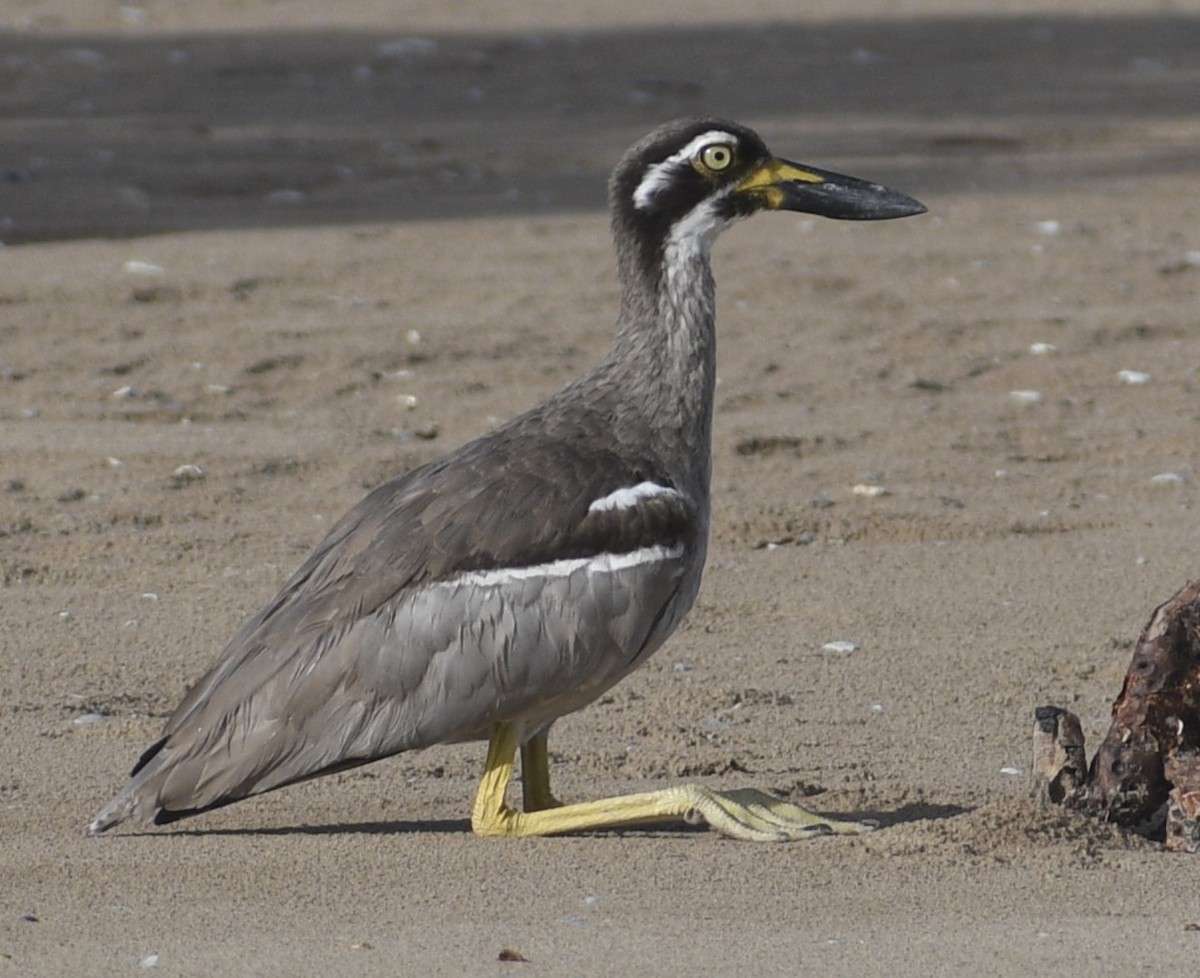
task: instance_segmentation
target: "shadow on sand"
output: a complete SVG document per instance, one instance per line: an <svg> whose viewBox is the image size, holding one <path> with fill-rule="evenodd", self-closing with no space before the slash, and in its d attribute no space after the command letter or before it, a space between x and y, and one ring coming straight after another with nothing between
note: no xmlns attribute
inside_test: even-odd
<svg viewBox="0 0 1200 978"><path fill-rule="evenodd" d="M471 832L471 820L465 819L392 820L285 826L204 829L196 828L125 832L117 836L135 838L183 836L202 837L210 836L251 837L341 835L371 835L418 834L465 835ZM890 811L824 813L829 817L852 820L865 819L878 823L881 829L912 822L945 819L968 813L972 809L948 804L915 803ZM626 828L571 834L578 837L635 834L640 836L693 834L707 831L706 827L681 823L660 826Z"/></svg>
<svg viewBox="0 0 1200 978"><path fill-rule="evenodd" d="M1195 172L1195 53L1200 50L1200 17L1166 15L1075 19L1055 16L938 18L886 21L735 25L558 34L407 37L371 32L295 32L129 37L0 38L0 239L10 244L55 238L128 236L185 229L268 227L537 213L602 207L606 175L623 148L655 124L679 115L719 114L755 123L782 154L891 182L920 196L975 187L1038 187L1158 172Z"/></svg>

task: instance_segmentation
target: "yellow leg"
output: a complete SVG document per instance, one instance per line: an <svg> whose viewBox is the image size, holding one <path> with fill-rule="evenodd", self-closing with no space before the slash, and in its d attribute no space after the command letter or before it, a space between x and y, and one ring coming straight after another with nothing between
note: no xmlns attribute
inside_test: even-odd
<svg viewBox="0 0 1200 978"><path fill-rule="evenodd" d="M524 812L528 813L562 807L562 803L555 798L550 789L548 750L548 732L543 731L520 746Z"/></svg>
<svg viewBox="0 0 1200 978"><path fill-rule="evenodd" d="M550 835L576 831L685 821L692 824L704 824L729 837L754 841L784 841L828 834L854 834L871 830L871 824L827 819L753 788L719 792L695 783L656 791L518 813L505 804L505 792L512 777L517 745L517 732L505 723L496 726L490 740L486 767L473 808L472 828L478 835L516 837ZM548 763L543 786L547 789L541 800L548 796ZM541 763L535 756L534 768Z"/></svg>

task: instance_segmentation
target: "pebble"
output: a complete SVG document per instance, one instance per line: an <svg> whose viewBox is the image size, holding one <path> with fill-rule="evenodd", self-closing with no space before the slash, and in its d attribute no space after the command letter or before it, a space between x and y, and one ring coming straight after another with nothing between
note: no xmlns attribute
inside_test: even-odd
<svg viewBox="0 0 1200 978"><path fill-rule="evenodd" d="M851 53L850 58L853 63L857 65L873 65L887 60L882 56L866 48L857 48Z"/></svg>
<svg viewBox="0 0 1200 978"><path fill-rule="evenodd" d="M1029 353L1036 356L1044 356L1053 354L1057 352L1057 348L1053 343L1043 342L1035 342L1029 346Z"/></svg>
<svg viewBox="0 0 1200 978"><path fill-rule="evenodd" d="M1001 774L1009 776L1018 776L1023 773L1022 769L1018 767L1009 765L1010 766L1003 766L1000 770Z"/></svg>
<svg viewBox="0 0 1200 978"><path fill-rule="evenodd" d="M822 647L822 650L831 652L844 653L856 652L860 648L856 643L846 640L836 640L825 643Z"/></svg>
<svg viewBox="0 0 1200 978"><path fill-rule="evenodd" d="M104 55L100 52L96 50L83 47L79 47L66 52L65 56L68 60L83 64L92 65L97 65L103 63L105 59Z"/></svg>
<svg viewBox="0 0 1200 978"><path fill-rule="evenodd" d="M102 714L94 712L89 712L76 717L73 721L74 724L84 726L92 725L102 723L106 721L107 717Z"/></svg>
<svg viewBox="0 0 1200 978"><path fill-rule="evenodd" d="M152 262L139 260L129 260L124 263L122 267L127 274L149 276L158 276L164 274L165 270L162 266Z"/></svg>
<svg viewBox="0 0 1200 978"><path fill-rule="evenodd" d="M1051 219L1041 221L1037 223L1036 227L1039 233L1049 236L1056 235L1061 232L1061 222Z"/></svg>
<svg viewBox="0 0 1200 978"><path fill-rule="evenodd" d="M436 53L439 49L439 43L433 39L417 36L411 36L379 44L375 50L379 57L397 57L402 58L417 55L430 55Z"/></svg>
<svg viewBox="0 0 1200 978"><path fill-rule="evenodd" d="M1023 404L1033 405L1042 403L1045 397L1040 391L1023 389L1021 390L1013 390L1009 392L1009 397L1013 400Z"/></svg>
<svg viewBox="0 0 1200 978"><path fill-rule="evenodd" d="M890 495L890 490L883 486L875 484L858 483L851 488L851 492L856 495L871 498L875 498Z"/></svg>
<svg viewBox="0 0 1200 978"><path fill-rule="evenodd" d="M152 968L158 966L161 957L156 953L152 953L146 955L141 958L139 963L142 968Z"/></svg>
<svg viewBox="0 0 1200 978"><path fill-rule="evenodd" d="M132 186L119 187L115 194L119 201L129 207L136 210L145 211L149 209L151 205L150 195L140 188Z"/></svg>
<svg viewBox="0 0 1200 978"><path fill-rule="evenodd" d="M1148 383L1152 380L1152 376L1148 373L1140 371L1127 369L1118 371L1117 378L1120 382L1127 385L1136 386L1144 385Z"/></svg>
<svg viewBox="0 0 1200 978"><path fill-rule="evenodd" d="M199 481L204 479L205 475L202 469L197 465L188 463L181 465L172 471L172 477L181 482Z"/></svg>
<svg viewBox="0 0 1200 978"><path fill-rule="evenodd" d="M1156 485L1183 485L1187 483L1186 477L1180 473L1172 472L1165 472L1154 475L1150 480L1151 484Z"/></svg>
<svg viewBox="0 0 1200 978"><path fill-rule="evenodd" d="M299 190L288 188L282 188L268 193L265 198L268 203L281 204L299 204L307 201L307 194Z"/></svg>

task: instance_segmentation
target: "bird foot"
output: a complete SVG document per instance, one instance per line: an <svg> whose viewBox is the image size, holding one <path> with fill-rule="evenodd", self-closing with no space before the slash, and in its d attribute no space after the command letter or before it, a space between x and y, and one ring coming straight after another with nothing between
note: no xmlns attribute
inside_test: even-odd
<svg viewBox="0 0 1200 978"><path fill-rule="evenodd" d="M525 777L523 788L525 811L519 813L506 804L505 793L512 776L518 736L513 726L502 724L496 726L489 744L488 760L472 813L472 829L480 836L525 837L675 823L703 824L728 837L751 841L779 842L833 834L856 834L873 830L874 824L833 819L818 815L758 789L747 788L721 792L700 784L685 784L655 791L563 805L550 793L545 734L533 738L521 747Z"/></svg>
<svg viewBox="0 0 1200 978"><path fill-rule="evenodd" d="M706 824L715 831L732 838L750 841L790 841L831 834L846 835L870 832L878 826L868 821L839 820L816 814L758 789L747 788L721 792L699 785L688 785L678 789L694 795L695 801L683 816L689 824Z"/></svg>
<svg viewBox="0 0 1200 978"><path fill-rule="evenodd" d="M748 789L720 792L699 784L688 784L646 793L566 805L535 811L518 812L506 805L477 804L473 819L473 831L484 836L524 837L683 822L707 826L725 836L745 841L784 842L831 834L855 834L871 831L875 826L869 823L838 820L820 816L760 790Z"/></svg>

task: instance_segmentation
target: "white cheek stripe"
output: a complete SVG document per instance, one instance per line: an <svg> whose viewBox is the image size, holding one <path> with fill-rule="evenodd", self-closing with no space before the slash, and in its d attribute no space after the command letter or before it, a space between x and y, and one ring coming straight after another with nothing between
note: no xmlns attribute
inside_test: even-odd
<svg viewBox="0 0 1200 978"><path fill-rule="evenodd" d="M511 567L469 572L443 582L438 582L438 586L451 586L492 587L537 578L563 578L585 568L593 573L610 573L639 566L659 563L679 558L685 553L682 543L670 547L657 545L619 554L601 554L590 557L559 560L543 564L523 567Z"/></svg>
<svg viewBox="0 0 1200 978"><path fill-rule="evenodd" d="M588 508L588 513L633 508L642 500L660 496L677 497L681 495L677 490L648 481L644 481L631 487L624 487L593 501Z"/></svg>
<svg viewBox="0 0 1200 978"><path fill-rule="evenodd" d="M704 199L672 226L666 245L667 265L673 268L677 261L695 255L707 256L716 237L733 219L718 215L718 205L736 188L731 184L717 195Z"/></svg>
<svg viewBox="0 0 1200 978"><path fill-rule="evenodd" d="M713 141L736 143L736 138L729 133L719 130L711 130L692 139L687 145L665 160L650 166L633 194L633 201L636 209L645 210L653 203L653 199L662 188L670 184L679 165L690 160L703 146Z"/></svg>

